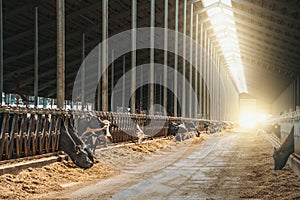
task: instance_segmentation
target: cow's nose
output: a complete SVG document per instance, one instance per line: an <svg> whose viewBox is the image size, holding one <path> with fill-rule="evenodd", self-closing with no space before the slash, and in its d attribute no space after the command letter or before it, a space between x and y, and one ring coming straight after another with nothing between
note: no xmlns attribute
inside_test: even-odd
<svg viewBox="0 0 300 200"><path fill-rule="evenodd" d="M108 136L106 137L110 140L112 140L112 136Z"/></svg>

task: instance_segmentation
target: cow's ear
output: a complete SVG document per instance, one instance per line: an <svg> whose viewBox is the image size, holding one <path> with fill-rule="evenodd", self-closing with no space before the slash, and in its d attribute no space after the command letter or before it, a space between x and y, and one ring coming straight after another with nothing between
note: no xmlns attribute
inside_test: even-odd
<svg viewBox="0 0 300 200"><path fill-rule="evenodd" d="M77 155L80 154L81 150L80 146L78 144L76 147L76 153Z"/></svg>

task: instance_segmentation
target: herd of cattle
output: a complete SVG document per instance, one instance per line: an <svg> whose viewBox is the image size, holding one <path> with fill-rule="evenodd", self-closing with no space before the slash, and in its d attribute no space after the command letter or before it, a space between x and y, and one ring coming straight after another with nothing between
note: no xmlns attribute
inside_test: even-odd
<svg viewBox="0 0 300 200"><path fill-rule="evenodd" d="M91 114L84 114L75 119L73 118L64 116L59 120L60 128L60 137L58 141L58 150L63 151L67 154L77 166L85 169L93 166L94 161L93 154L95 153L96 147L102 144L107 147L107 142L112 139L111 130L119 127L117 123L107 120L103 120L98 117ZM191 121L176 121L169 120L167 125L168 127L167 136L174 136L175 141L183 141L195 137L199 137L201 133L214 133L222 131L224 129L230 129L234 127L234 123L228 122L206 121L205 123L197 124ZM16 120L13 120L16 115L7 116L0 112L0 129L2 134L5 126L12 127L18 126L21 127L23 123L30 123L31 120L24 120L24 118L20 118ZM147 133L146 128L141 124L137 123L133 135L137 143L141 143L144 139L151 138L151 133ZM12 130L6 130L9 132L15 132ZM6 124L7 119L4 118L8 118L8 122ZM28 124L27 127L32 126Z"/></svg>
<svg viewBox="0 0 300 200"><path fill-rule="evenodd" d="M59 150L61 150L68 154L74 163L78 166L82 168L87 168L92 167L94 161L93 158L93 154L97 146L102 143L107 147L107 140L110 140L112 137L111 133L111 129L119 126L107 120L102 120L95 116L89 115L87 116L83 116L78 119L77 129L73 128L75 127L74 121L71 122L69 118L67 122L62 119L61 131L61 135L59 147ZM229 122L206 122L203 127L198 127L192 122L185 121L183 122L175 122L169 121L168 128L168 136L174 136L176 141L181 141L186 140L190 138L200 136L201 132L211 133L215 133L221 131L224 129L229 129L234 128L234 124ZM141 143L145 138L151 138L144 131L139 124L136 124L135 135L134 135L137 139L137 143Z"/></svg>

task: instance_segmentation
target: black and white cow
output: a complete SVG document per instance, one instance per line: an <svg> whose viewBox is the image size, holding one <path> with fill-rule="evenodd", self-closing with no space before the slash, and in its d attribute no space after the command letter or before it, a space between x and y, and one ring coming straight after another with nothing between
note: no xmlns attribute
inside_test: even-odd
<svg viewBox="0 0 300 200"><path fill-rule="evenodd" d="M186 123L176 123L171 121L169 122L168 135L172 135L175 136L175 140L178 141L183 141L194 137L195 136L197 131L192 130L190 133L189 128L184 124ZM190 127L190 124L189 125Z"/></svg>
<svg viewBox="0 0 300 200"><path fill-rule="evenodd" d="M92 154L90 150L78 136L76 132L69 122L68 123L66 118L63 118L61 121L60 133L59 144L59 149L60 151L64 151L78 167L86 169L92 167L94 162L94 160Z"/></svg>
<svg viewBox="0 0 300 200"><path fill-rule="evenodd" d="M287 162L290 155L291 154L294 152L294 127L293 127L287 138L285 140L280 147L281 148L275 149L275 150L273 154L274 162L274 169L276 170L280 170L284 167Z"/></svg>
<svg viewBox="0 0 300 200"><path fill-rule="evenodd" d="M111 132L113 127L117 127L117 125L111 123L110 121L106 120L101 120L97 117L92 115L87 115L89 116L83 116L78 119L78 133L79 135L86 144L92 149L93 153L95 153L95 148L99 145L102 141L106 147L107 145L107 140L111 140L112 138Z"/></svg>
<svg viewBox="0 0 300 200"><path fill-rule="evenodd" d="M222 124L221 122L213 121L211 122L210 122L207 129L207 133L211 133L209 134L215 133L222 132Z"/></svg>
<svg viewBox="0 0 300 200"><path fill-rule="evenodd" d="M185 121L184 123L186 128L188 129L188 132L192 132L193 133L198 137L200 136L200 131L199 131L194 123L195 122L191 122Z"/></svg>

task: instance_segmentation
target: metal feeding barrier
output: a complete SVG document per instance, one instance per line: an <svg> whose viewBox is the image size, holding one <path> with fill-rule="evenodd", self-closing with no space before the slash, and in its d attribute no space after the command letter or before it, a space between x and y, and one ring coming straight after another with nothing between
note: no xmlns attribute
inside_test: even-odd
<svg viewBox="0 0 300 200"><path fill-rule="evenodd" d="M294 141L294 146L293 153L290 155L289 160L290 165L294 172L300 176L300 109L295 110L297 111L293 111L287 112L281 115L277 118L274 118L267 121L267 124L271 125L272 128L271 131L275 132L279 140L284 144L285 141L289 134L293 134L294 136L293 143Z"/></svg>
<svg viewBox="0 0 300 200"><path fill-rule="evenodd" d="M90 114L90 111L69 110L49 109L18 107L0 106L0 160L6 160L57 152L60 138L60 123L63 117L72 118L75 123L75 128L79 117ZM168 126L170 121L176 122L185 121L194 122L196 126L203 128L204 123L209 120L198 119L148 115L135 114L117 113L96 111L92 113L103 120L108 120L117 125L117 127L112 129L111 134L113 143L133 141L137 138L133 135L136 130L136 124L138 124L144 132L152 137L165 137L168 133Z"/></svg>

